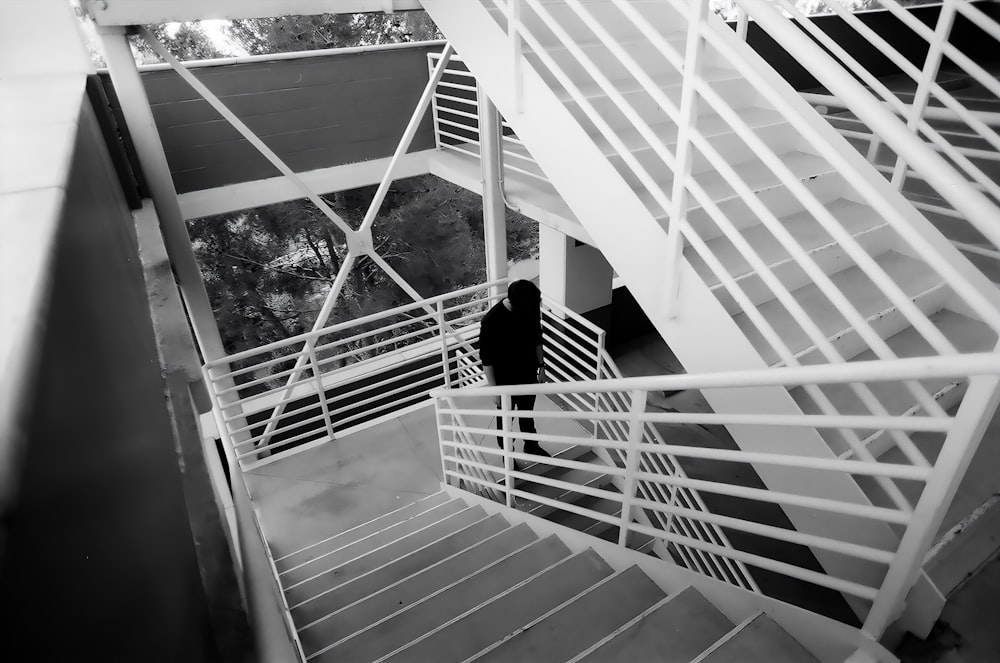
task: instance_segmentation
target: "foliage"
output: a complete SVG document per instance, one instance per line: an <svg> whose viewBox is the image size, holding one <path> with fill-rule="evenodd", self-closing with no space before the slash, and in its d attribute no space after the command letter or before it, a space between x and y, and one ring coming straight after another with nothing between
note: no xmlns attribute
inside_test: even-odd
<svg viewBox="0 0 1000 663"><path fill-rule="evenodd" d="M227 352L238 352L309 331L348 252L342 234L322 212L308 201L299 200L190 221L189 230ZM429 175L394 182L373 225L373 243L379 255L424 298L484 282L485 274L481 196ZM411 298L371 260L363 257L352 269L328 323L348 320L408 303ZM530 258L537 245L537 223L511 211L507 216L509 256L513 261ZM375 186L325 195L326 202L352 227L358 227L374 194Z"/></svg>
<svg viewBox="0 0 1000 663"><path fill-rule="evenodd" d="M335 48L438 39L441 35L425 11L391 13L329 14L238 20L234 20L226 30L229 37L238 42L252 55L330 48Z"/></svg>

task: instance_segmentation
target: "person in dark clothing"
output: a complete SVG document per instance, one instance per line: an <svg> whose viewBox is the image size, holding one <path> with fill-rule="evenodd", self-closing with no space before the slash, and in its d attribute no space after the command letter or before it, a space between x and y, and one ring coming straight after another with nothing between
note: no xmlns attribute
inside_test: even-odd
<svg viewBox="0 0 1000 663"><path fill-rule="evenodd" d="M507 296L488 311L482 321L480 331L480 359L489 385L535 384L544 378L544 368L540 312L541 294L537 286L529 280L519 280L509 284ZM512 397L512 409L523 411L534 409L535 395L527 394ZM521 434L532 434L536 432L534 418L522 416L518 418ZM537 441L525 440L523 452L539 455L550 456ZM497 416L497 428L502 430L502 418ZM501 398L496 397L496 407L501 407ZM498 444L503 447L502 437L498 437Z"/></svg>

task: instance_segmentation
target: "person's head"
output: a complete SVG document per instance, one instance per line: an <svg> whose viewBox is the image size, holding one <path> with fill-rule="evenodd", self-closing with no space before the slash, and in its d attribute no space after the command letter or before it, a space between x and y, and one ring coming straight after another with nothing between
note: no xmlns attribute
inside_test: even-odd
<svg viewBox="0 0 1000 663"><path fill-rule="evenodd" d="M517 280L510 284L508 288L507 295L511 305L512 312L519 314L537 314L539 310L541 302L541 294L539 289L533 282L526 280Z"/></svg>

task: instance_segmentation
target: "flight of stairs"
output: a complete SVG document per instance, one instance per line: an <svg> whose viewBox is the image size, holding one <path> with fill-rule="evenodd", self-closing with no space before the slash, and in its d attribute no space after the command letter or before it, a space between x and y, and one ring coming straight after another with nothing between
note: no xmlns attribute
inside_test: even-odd
<svg viewBox="0 0 1000 663"><path fill-rule="evenodd" d="M499 514L489 515L482 509L441 492L275 560L279 577L307 661L436 661L567 661L774 662L808 662L817 660L769 617L760 612L735 625L692 587L669 595L635 565L615 569L591 549L574 552L556 535L541 536L525 524L511 525Z"/></svg>
<svg viewBox="0 0 1000 663"><path fill-rule="evenodd" d="M997 333L975 318L951 289L877 212L860 200L841 172L798 140L796 131L759 93L708 49L704 74L718 94L728 101L861 247L945 337L961 352L990 351L996 343ZM842 244L829 234L727 124L703 103L696 123L783 228L871 326L895 357L936 354L891 300L865 274ZM529 153L534 154L577 221L618 270L656 325L648 291L659 289L655 256L638 280L623 272L646 259L657 238L624 214L614 218L594 218L595 202L569 183L573 175L582 180L599 165L581 154L571 159L551 153L544 134L535 133L540 120L527 109L545 106L540 98L506 117ZM704 157L694 155L696 178L738 233L803 308L819 333L846 361L877 358L870 339L866 341L816 284L817 275L796 265L789 251ZM660 332L689 372L786 364L737 303L694 245L687 245L683 254L688 282L691 272L715 297L737 329L728 331L704 298L686 308L693 313L659 325ZM739 285L800 364L836 362L805 331L763 281L759 267L749 263L702 206L690 200L687 219L700 241ZM544 44L547 57L559 63L637 160L649 165L658 186L669 195L672 178L662 165L657 167L653 148L578 63L577 55L563 45L527 4L521 18ZM610 51L583 25L564 1L542 0L543 4L671 150L677 139L677 129ZM530 45L524 54L566 114L552 120L552 132L568 121L576 123L630 191L619 198L624 209L628 195L634 196L661 227L666 225L666 214L613 150L610 143ZM669 71L651 45L611 3L582 2L630 54L635 56L669 99L679 100L681 77ZM494 65L461 30L450 36L447 4L432 1L425 4L488 93L509 94L490 67ZM841 414L875 413L853 386L790 390L791 406L808 413L820 412L817 396ZM649 19L669 42L683 46L684 22L666 3L632 0L630 4ZM889 415L921 412L916 396L898 382L872 389ZM964 381L923 384L925 404L934 400L944 411L955 408L964 392ZM876 457L894 447L892 436L876 431L860 431L860 442ZM825 430L819 432L835 456L854 457L841 433ZM506 31L506 18L493 0L480 0L495 28ZM732 343L716 345L714 354L704 352L704 331L710 328L717 339L729 332ZM940 236L938 245L950 262L964 261ZM966 265L976 288L993 290L988 281ZM732 349L743 339L749 340L753 359ZM628 261L621 262L623 240L635 242ZM466 8L465 23L485 19ZM907 202L889 190L894 205L905 207ZM536 208L552 198L551 191L544 191ZM494 57L504 63L510 59L507 49ZM607 196L618 196L612 182L606 184ZM860 159L857 167L877 173ZM565 214L566 207L559 205L550 212ZM909 211L914 223L927 223ZM731 362L718 367L721 355Z"/></svg>

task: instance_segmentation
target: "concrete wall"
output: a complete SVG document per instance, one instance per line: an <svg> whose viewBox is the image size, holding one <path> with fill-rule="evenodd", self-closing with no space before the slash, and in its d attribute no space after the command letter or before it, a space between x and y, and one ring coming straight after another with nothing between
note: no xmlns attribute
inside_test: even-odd
<svg viewBox="0 0 1000 663"><path fill-rule="evenodd" d="M12 518L5 524L3 557L0 561L0 608L5 660L102 661L206 661L243 659L243 653L220 655L193 538L149 310L131 214L121 193L92 110L83 103L52 275L52 292L43 332L36 339L43 353L26 428L27 434Z"/></svg>
<svg viewBox="0 0 1000 663"><path fill-rule="evenodd" d="M276 60L260 60L192 68L193 73L295 171L301 172L391 156L428 80L427 52L441 50L441 45L433 45ZM173 70L144 71L142 76L178 194L270 177L278 174L275 168L181 78ZM414 140L410 152L435 146L429 112ZM119 102L107 74L102 74L110 107L122 127Z"/></svg>

